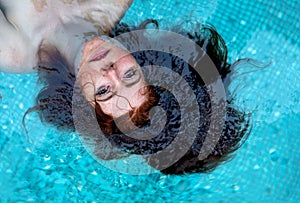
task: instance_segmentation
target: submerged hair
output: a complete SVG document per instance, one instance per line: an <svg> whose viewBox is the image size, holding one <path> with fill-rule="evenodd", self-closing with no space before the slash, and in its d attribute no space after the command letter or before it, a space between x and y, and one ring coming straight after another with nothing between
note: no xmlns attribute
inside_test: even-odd
<svg viewBox="0 0 300 203"><path fill-rule="evenodd" d="M205 139L210 121L211 103L206 87L200 76L185 62L177 57L170 54L156 51L143 51L132 54L141 66L152 65L159 65L164 66L176 71L181 75L183 68L189 68L191 73L190 77L186 77L186 79L196 95L201 116L198 133L194 142L186 154L175 163L161 171L167 174L178 174L210 171L224 161L231 157L232 153L240 147L246 139L250 131L250 120L248 115L239 110L229 101L226 111L226 118L222 134L217 144L210 155L203 160L199 160L198 156ZM140 107L129 112L132 122L138 127L142 128L149 125L150 120L149 113L152 107L158 105L162 106L167 111L167 123L164 130L156 137L150 140L136 140L125 135L118 128L112 116L104 113L99 104L95 100L95 110L98 123L100 127L111 143L120 149L133 154L150 154L163 149L171 143L176 136L180 125L179 121L181 117L178 104L174 96L166 90L159 87L148 86L147 94L148 102L143 103ZM44 87L38 94L36 98L36 107L42 121L52 124L60 129L75 130L72 114L72 98L75 81L74 67L68 63L64 56L54 47L46 46L41 46L38 56L39 56L38 72L40 80L44 83ZM192 40L201 47L206 52L213 62L218 70L223 80L230 77L230 65L227 61L227 56L228 52L225 42L212 25L201 26L196 32L189 32L182 30L176 31ZM131 27L124 23L117 25L110 33L110 37L114 37L127 32L140 29L145 29L147 25L153 23L158 29L158 24L156 20L149 19L137 26Z"/></svg>

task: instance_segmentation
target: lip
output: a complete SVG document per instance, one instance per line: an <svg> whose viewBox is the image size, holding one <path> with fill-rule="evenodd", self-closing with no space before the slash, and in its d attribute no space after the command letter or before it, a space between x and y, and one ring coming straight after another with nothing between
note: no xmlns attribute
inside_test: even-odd
<svg viewBox="0 0 300 203"><path fill-rule="evenodd" d="M99 60L105 57L109 51L110 50L98 50L100 51L96 51L96 53L92 55L92 56L89 61L90 62L94 61Z"/></svg>

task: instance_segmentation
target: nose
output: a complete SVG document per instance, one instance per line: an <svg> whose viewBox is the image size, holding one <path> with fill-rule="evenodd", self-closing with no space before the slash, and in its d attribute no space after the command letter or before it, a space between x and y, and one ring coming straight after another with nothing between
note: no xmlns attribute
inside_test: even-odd
<svg viewBox="0 0 300 203"><path fill-rule="evenodd" d="M100 73L102 77L101 81L98 80L99 82L103 84L104 83L109 84L109 87L110 85L112 91L116 91L116 89L120 84L120 77L118 76L117 69L112 65L107 68L102 68L100 71Z"/></svg>

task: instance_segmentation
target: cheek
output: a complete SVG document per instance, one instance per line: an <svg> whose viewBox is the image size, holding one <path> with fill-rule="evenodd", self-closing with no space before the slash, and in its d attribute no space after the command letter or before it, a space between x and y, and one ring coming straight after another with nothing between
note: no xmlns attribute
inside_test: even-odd
<svg viewBox="0 0 300 203"><path fill-rule="evenodd" d="M132 106L136 108L141 106L147 99L145 95L140 95L139 93L135 93L137 94L134 94L131 100L131 102Z"/></svg>
<svg viewBox="0 0 300 203"><path fill-rule="evenodd" d="M94 101L94 97L95 87L91 76L89 75L91 74L83 74L80 78L80 85L84 95L88 102L89 101Z"/></svg>
<svg viewBox="0 0 300 203"><path fill-rule="evenodd" d="M97 103L99 104L101 108L104 113L109 115L113 115L114 110L113 112L114 107L113 109L112 104L111 102L99 102L101 103Z"/></svg>
<svg viewBox="0 0 300 203"><path fill-rule="evenodd" d="M129 112L131 109L128 103L127 99L125 99L121 97L114 96L113 98L105 102L100 102L98 103L100 106L102 110L105 114L111 115L115 118L116 118Z"/></svg>

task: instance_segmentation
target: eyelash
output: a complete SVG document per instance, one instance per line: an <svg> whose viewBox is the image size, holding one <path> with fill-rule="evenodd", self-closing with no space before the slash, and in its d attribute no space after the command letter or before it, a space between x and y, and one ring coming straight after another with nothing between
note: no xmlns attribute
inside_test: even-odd
<svg viewBox="0 0 300 203"><path fill-rule="evenodd" d="M109 89L110 88L105 87L103 88L101 88L96 94L96 95L101 96L108 94L110 92Z"/></svg>

